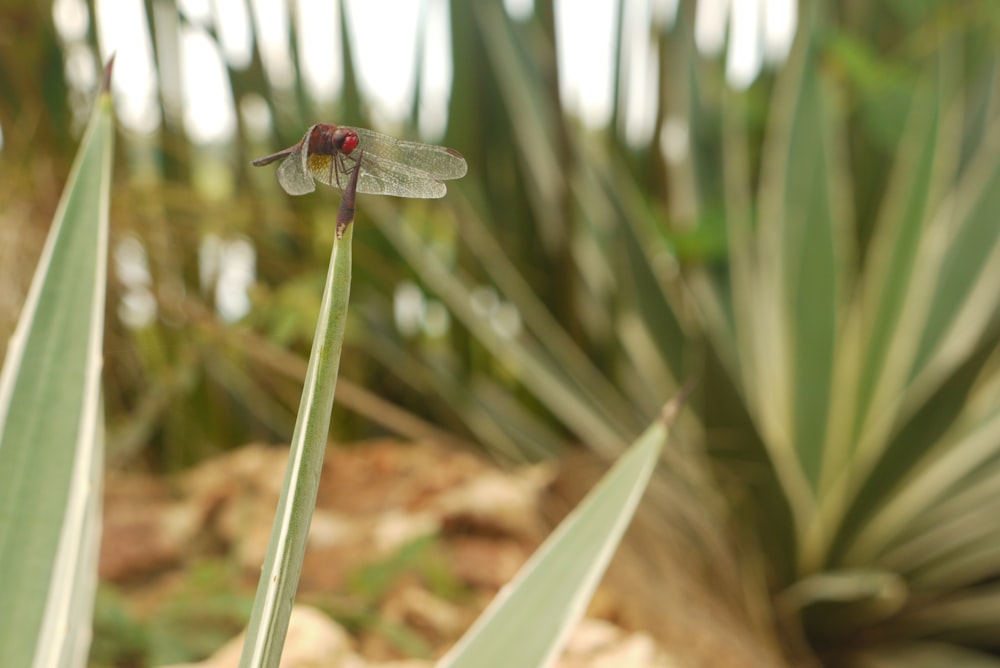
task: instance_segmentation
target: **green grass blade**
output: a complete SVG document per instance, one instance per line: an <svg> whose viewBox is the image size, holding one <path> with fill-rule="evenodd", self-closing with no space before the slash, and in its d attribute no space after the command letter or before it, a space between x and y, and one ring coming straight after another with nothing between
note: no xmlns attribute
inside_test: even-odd
<svg viewBox="0 0 1000 668"><path fill-rule="evenodd" d="M456 646L438 665L443 668L475 667L544 666L551 664L574 625L581 617L632 516L658 460L667 435L668 424L681 399L675 399L664 411L665 419L650 426L581 503L559 526Z"/></svg>
<svg viewBox="0 0 1000 668"><path fill-rule="evenodd" d="M351 285L353 221L353 196L345 192L337 222L338 236L334 243L297 420L290 448L290 457L240 663L241 668L279 665L288 624L300 575L326 447L343 343ZM356 182L357 169L351 182Z"/></svg>
<svg viewBox="0 0 1000 668"><path fill-rule="evenodd" d="M114 133L111 100L105 85L73 166L0 375L0 574L0 645L6 666L85 664L96 583L103 453L103 435L100 381L105 312L109 201Z"/></svg>

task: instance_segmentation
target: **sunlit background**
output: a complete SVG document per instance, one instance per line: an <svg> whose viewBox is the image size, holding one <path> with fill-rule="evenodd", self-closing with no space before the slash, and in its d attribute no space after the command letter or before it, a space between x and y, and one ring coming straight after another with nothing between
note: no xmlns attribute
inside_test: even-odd
<svg viewBox="0 0 1000 668"><path fill-rule="evenodd" d="M332 109L344 86L341 31L351 34L351 56L367 113L377 130L396 134L415 105L421 139L439 142L447 125L452 76L450 23L447 0L346 0L341 4L324 0L251 0L184 0L146 4L136 0L96 2L94 27L85 0L55 0L51 14L65 53L65 76L75 92L75 116L80 126L89 112L90 94L97 85L101 66L113 53L117 57L113 84L118 120L127 132L124 139L141 145L160 130L165 119L181 125L188 139L203 150L201 173L214 177L200 183L208 192L230 193L233 185L224 173L234 167L225 149L237 141L237 114L249 139L263 146L272 135L274 123L269 106L254 92L235 98L228 72L246 70L256 49L277 111L295 94L296 71L317 109ZM565 109L589 128L600 129L611 123L613 100L622 99L621 134L631 147L649 144L659 112L657 93L660 57L652 33L670 29L676 20L677 0L593 0L583 3L564 0L555 3L559 92ZM694 15L697 50L709 57L720 57L728 40L725 70L729 84L739 90L753 83L763 67L778 66L788 54L796 23L796 0L701 0ZM227 241L209 232L199 248L201 289L213 291L218 313L229 322L245 317L251 306L247 293L256 279L254 247L246 238ZM145 327L157 316L142 242L129 236L115 252L117 275L127 289L117 311L129 327ZM671 116L663 129L659 147L674 162L687 151L687 129L684 119ZM534 10L530 0L505 0L506 10L516 20L526 20ZM396 313L425 312L420 299L412 305L397 304ZM616 58L622 61L624 75L613 92ZM94 54L88 34L94 28L100 52ZM417 298L413 290L399 289L397 299ZM323 118L314 120L350 124L353 119ZM432 317L435 332L447 321ZM154 16L144 15L150 5Z"/></svg>
<svg viewBox="0 0 1000 668"><path fill-rule="evenodd" d="M161 86L166 113L181 117L191 140L199 144L231 142L235 139L237 111L249 116L251 130L265 130L271 119L259 118L259 101L232 99L226 67L238 70L248 67L253 49L258 49L267 79L276 94L290 95L295 80L289 27L295 27L297 58L308 94L321 104L336 100L342 89L341 30L352 34L353 59L363 94L380 129L389 130L400 124L414 103L417 70L422 76L419 104L421 136L430 141L441 137L447 120L447 101L452 81L448 7L446 0L346 0L342 3L313 0L282 2L275 0L178 0L176 9L168 2L153 3L152 25L162 27L156 57L142 1L95 2L99 55L88 49L89 12L85 0L54 0L53 20L66 49L66 78L84 95L95 88L101 64L113 53L119 56L114 84L119 121L128 130L153 133L162 123L157 91ZM650 140L656 107L655 86L659 58L649 30L669 29L675 21L678 0L591 0L582 3L563 0L555 2L560 91L566 108L593 129L606 125L611 119L613 74L616 49L628 60L629 77L622 82L631 112L624 119L626 135L638 146ZM796 0L702 0L696 5L695 38L700 53L718 57L729 40L725 71L730 84L741 89L754 82L762 67L780 64L788 53L796 23ZM521 21L533 12L531 0L504 0L510 16ZM615 26L622 21L624 42L617 45ZM341 5L347 26L340 25Z"/></svg>
<svg viewBox="0 0 1000 668"><path fill-rule="evenodd" d="M0 347L8 340L90 114L103 63L113 54L117 128L111 196L111 244L103 375L109 468L170 474L247 443L286 444L292 434L334 236L335 189L290 198L276 183L274 165L253 169L251 160L295 144L313 122L336 122L458 149L470 166L439 201L359 195L353 239L351 302L330 436L339 445L386 437L469 448L504 464L586 460L599 471L660 416L664 403L692 378L699 380L653 478L635 594L661 613L664 588L702 582L700 593L738 622L702 637L753 644L781 625L789 650L843 665L845 647L879 666L911 667L906 651L996 658L1000 610L1000 352L1000 224L999 2L796 2L789 0L400 1L128 0L5 1L0 15ZM690 640L685 589L671 618L649 623L666 642Z"/></svg>

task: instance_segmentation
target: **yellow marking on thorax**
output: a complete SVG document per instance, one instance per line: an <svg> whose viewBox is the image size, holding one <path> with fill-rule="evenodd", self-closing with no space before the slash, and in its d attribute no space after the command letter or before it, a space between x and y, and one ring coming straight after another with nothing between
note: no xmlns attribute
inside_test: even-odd
<svg viewBox="0 0 1000 668"><path fill-rule="evenodd" d="M332 156L326 155L311 154L307 156L307 164L310 171L315 173L317 172L327 176L329 173Z"/></svg>

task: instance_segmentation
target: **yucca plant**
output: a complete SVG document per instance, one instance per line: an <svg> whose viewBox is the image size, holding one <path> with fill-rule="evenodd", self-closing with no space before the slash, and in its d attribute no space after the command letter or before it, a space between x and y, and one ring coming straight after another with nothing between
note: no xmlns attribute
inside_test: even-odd
<svg viewBox="0 0 1000 668"><path fill-rule="evenodd" d="M3 509L0 524L0 566L5 574L1 591L0 644L4 663L27 666L83 666L89 649L101 528L104 428L101 394L101 363L108 250L109 206L114 129L111 107L109 62L101 90L63 194L0 375L0 505Z"/></svg>
<svg viewBox="0 0 1000 668"><path fill-rule="evenodd" d="M782 555L774 589L778 613L800 625L822 658L899 665L965 665L972 655L968 648L995 650L997 625L991 584L1000 564L993 555L1000 537L988 523L975 520L1000 482L989 466L1000 444L993 426L997 398L991 361L998 343L996 326L997 216L993 200L1000 165L995 118L975 106L976 90L964 90L956 35L940 35L929 52L918 83L909 92L906 119L885 193L872 224L857 222L844 118L832 76L821 68L826 23L819 12L805 16L794 54L777 81L755 190L740 113L726 110L725 174L730 284L694 277L706 325L752 416L787 508L788 554ZM859 249L858 232L871 228L871 242Z"/></svg>
<svg viewBox="0 0 1000 668"><path fill-rule="evenodd" d="M352 355L343 372L509 461L563 451L569 439L612 458L647 425L685 377L700 376L699 390L677 426L685 447L670 449L653 484L656 545L673 548L673 566L715 581L753 636L776 622L794 655L803 646L823 660L895 665L994 664L997 548L995 501L996 235L993 196L998 161L992 32L997 12L988 4L894 3L876 7L808 3L790 61L744 92L728 91L719 65L698 55L693 44L694 3L681 3L676 19L648 31L658 57L658 110L650 146L632 150L623 138L629 63L619 59L614 117L609 131L584 130L560 107L552 4L539 2L531 20L512 21L498 1L451 4L456 76L446 143L465 152L473 169L445 204L432 209L365 202L356 236L355 312L364 326L345 334ZM187 221L188 199L162 187L133 216L150 249L163 311L198 335L160 326L134 336L136 364L112 364L112 413L130 420L118 434L171 451L184 424L188 440L218 444L261 433L291 431L295 389L306 366L285 364L278 345L306 346L314 311L332 229L281 214L269 195L205 207L214 230L247 232L262 250L253 335L227 327L170 285L190 280L200 231ZM392 290L413 280L457 322L441 337L402 338L391 323ZM345 31L345 100L333 109L311 104L299 84L293 112L275 113L279 132L290 139L316 119L365 124L351 72L350 34ZM177 184L189 175L180 123L167 117L164 183ZM257 92L274 105L257 58L247 70L230 70L235 97ZM643 591L660 592L671 584L661 571L650 570ZM687 140L665 160L656 147L675 140L678 127ZM164 229L189 252L161 252ZM138 392L114 391L138 379L154 379ZM758 586L747 564L760 564L768 587ZM276 383L270 368L298 378ZM428 423L399 421L414 434Z"/></svg>
<svg viewBox="0 0 1000 668"><path fill-rule="evenodd" d="M995 330L996 210L992 200L999 164L993 119L973 124L964 113L954 38L941 38L911 96L905 128L865 255L860 259L844 123L830 78L821 71L821 19L807 15L793 56L777 82L756 192L752 189L745 137L738 114L727 114L727 143L724 147L731 282L723 292L696 278L708 330L747 403L788 510L789 553L774 585L780 614L803 625L806 635L825 659L877 660L888 665L911 665L915 655L928 665L954 665L970 656L953 645L992 649L997 628L989 584L1000 563L988 555L1000 536L987 525L970 519L1000 481L988 472L1000 440L991 426L997 399L989 361L998 343ZM963 139L975 148L962 156Z"/></svg>
<svg viewBox="0 0 1000 668"><path fill-rule="evenodd" d="M997 131L989 65L977 54L975 27L956 21L923 39L915 57L897 72L888 99L878 97L859 79L885 77L859 39L820 6L806 6L793 53L775 80L764 125L757 124L763 87L740 94L709 86L715 69L695 58L684 14L660 48L686 65L668 64L681 78L666 83L665 111L689 119L692 149L687 159L670 167L671 202L690 198L705 235L721 211L727 248L725 270L696 255L677 256L698 237L678 235L650 205L642 172L632 172L618 149L566 125L550 90L546 59L528 57L541 26L516 25L487 4L479 4L459 33L483 41L482 64L494 72L472 96L493 97L506 111L519 156L514 168L529 196L523 205L541 225L555 225L580 279L558 308L581 305L582 335L564 331L535 300L553 285L527 279L496 249L518 243L481 198L473 197L460 219L464 242L505 298L518 306L527 332L514 342L502 340L466 305L475 299L475 281L444 270L440 259L416 245L396 219L382 227L429 287L532 395L597 452L611 452L647 397L637 388L667 390L689 369L711 374L716 355L749 416L743 447L709 459L729 492L732 516L751 516L758 550L767 557L772 609L794 655L798 632L822 661L892 665L991 664L998 629L994 586L1000 545L993 505L1000 434L996 433L997 266ZM725 386L713 375L692 434L702 426L711 440ZM577 355L573 339L601 351L601 333L614 332L603 374ZM540 450L553 439L539 431L517 432L522 422L486 415L511 429L493 444L537 438ZM662 262L670 256L684 264L681 279L664 278ZM714 353L698 363L698 331L706 335ZM886 129L880 117L898 111L898 128ZM699 504L713 493L702 486L688 502ZM489 396L484 378L472 387ZM945 21L933 11L920 19ZM702 546L713 529L702 526ZM888 180L877 169L892 166Z"/></svg>

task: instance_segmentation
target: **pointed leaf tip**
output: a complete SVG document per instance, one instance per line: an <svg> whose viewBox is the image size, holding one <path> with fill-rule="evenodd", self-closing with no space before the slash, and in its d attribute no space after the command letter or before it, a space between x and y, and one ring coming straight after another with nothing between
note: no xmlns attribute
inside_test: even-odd
<svg viewBox="0 0 1000 668"><path fill-rule="evenodd" d="M697 384L697 379L691 379L685 383L674 397L664 405L660 412L660 420L665 427L670 427L683 405Z"/></svg>
<svg viewBox="0 0 1000 668"><path fill-rule="evenodd" d="M116 54L113 52L108 60L104 70L104 76L101 89L101 94L106 95L110 93L111 78Z"/></svg>

